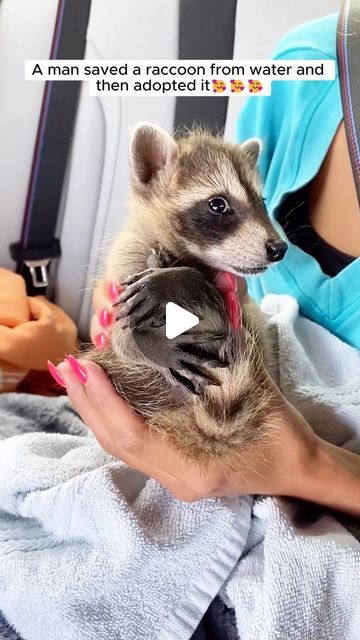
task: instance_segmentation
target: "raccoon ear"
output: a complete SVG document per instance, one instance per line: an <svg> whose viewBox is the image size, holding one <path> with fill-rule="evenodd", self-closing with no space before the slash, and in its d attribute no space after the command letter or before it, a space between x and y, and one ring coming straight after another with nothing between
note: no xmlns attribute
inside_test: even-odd
<svg viewBox="0 0 360 640"><path fill-rule="evenodd" d="M250 163L252 169L254 169L256 165L257 161L262 149L262 143L260 139L254 138L250 138L240 145L240 148L247 157Z"/></svg>
<svg viewBox="0 0 360 640"><path fill-rule="evenodd" d="M130 147L130 153L133 176L138 184L143 186L149 184L162 171L170 168L175 164L178 154L178 148L176 143L170 135L158 127L149 123L145 123L137 126L133 134Z"/></svg>

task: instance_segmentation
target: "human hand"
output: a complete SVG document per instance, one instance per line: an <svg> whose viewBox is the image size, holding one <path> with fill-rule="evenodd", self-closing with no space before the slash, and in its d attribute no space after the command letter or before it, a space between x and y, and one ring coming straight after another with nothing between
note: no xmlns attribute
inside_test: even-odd
<svg viewBox="0 0 360 640"><path fill-rule="evenodd" d="M57 370L62 377L62 381L75 408L92 431L103 449L146 475L156 479L182 500L195 500L205 496L218 496L254 493L297 495L303 468L315 454L318 440L302 417L285 400L274 385L274 410L268 419L270 435L263 447L248 453L241 469L234 470L221 463L211 463L204 469L186 460L173 444L147 428L146 424L134 413L118 395L103 370L91 362L84 360L77 361L73 357L59 365ZM94 305L96 313L91 324L92 341L100 348L105 346L112 321L112 306L121 290L115 285L108 285L107 294L98 288L94 294ZM219 279L218 288L233 290L233 283Z"/></svg>
<svg viewBox="0 0 360 640"><path fill-rule="evenodd" d="M173 444L147 428L146 424L134 413L118 395L101 368L85 360L75 361L83 373L81 381L74 372L74 360L61 363L57 368L66 386L68 395L73 405L92 432L103 449L144 474L157 480L176 496L184 501L192 501L207 496L218 496L261 493L266 494L298 495L304 469L315 452L317 439L302 417L285 401L274 410L271 426L271 437L261 451L249 452L248 461L237 471L219 463L210 463L206 469L186 460Z"/></svg>
<svg viewBox="0 0 360 640"><path fill-rule="evenodd" d="M118 395L101 368L91 362L79 361L82 372L81 382L74 373L78 366L72 360L59 364L58 369L73 405L93 433L102 448L131 467L158 481L180 500L191 502L206 497L216 497L246 494L257 494L291 496L304 499L360 517L360 456L330 444L318 438L301 415L274 388L274 397L279 401L268 421L270 434L269 440L263 448L248 454L247 460L240 469L231 469L222 463L210 463L206 469L196 464L187 462L182 455L172 444L150 430L140 418L136 416Z"/></svg>
<svg viewBox="0 0 360 640"><path fill-rule="evenodd" d="M114 313L113 304L116 303L123 289L122 287L115 283L107 283L105 289L100 286L95 289L93 295L93 305L95 313L92 317L90 331L91 339L95 347L101 350L105 349L108 342L108 332L114 320L113 311Z"/></svg>

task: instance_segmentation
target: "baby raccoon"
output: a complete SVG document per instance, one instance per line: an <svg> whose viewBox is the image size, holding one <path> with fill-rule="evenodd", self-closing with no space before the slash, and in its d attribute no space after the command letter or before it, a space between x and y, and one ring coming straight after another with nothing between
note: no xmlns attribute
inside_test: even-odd
<svg viewBox="0 0 360 640"><path fill-rule="evenodd" d="M196 131L175 139L154 125L142 124L134 131L131 144L132 191L131 198L131 216L126 229L121 232L111 248L104 280L122 283L126 287L115 306L116 319L110 335L110 344L105 352L92 351L89 357L104 368L118 392L146 421L149 427L170 438L188 458L202 463L219 458L231 462L242 457L248 449L260 442L264 434L263 425L271 399L265 347L264 322L258 321L259 309L243 299L242 322L238 329L231 328L224 300L214 284L214 274L222 270L238 276L261 273L272 263L282 259L287 248L271 224L262 199L258 175L255 167L260 150L260 142L254 139L234 146L208 133ZM168 302L173 302L201 318L198 325L173 340L165 336L165 307Z"/></svg>

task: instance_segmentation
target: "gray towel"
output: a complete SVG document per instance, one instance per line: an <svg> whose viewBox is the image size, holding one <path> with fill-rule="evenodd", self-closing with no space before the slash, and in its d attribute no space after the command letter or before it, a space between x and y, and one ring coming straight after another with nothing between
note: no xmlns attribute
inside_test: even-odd
<svg viewBox="0 0 360 640"><path fill-rule="evenodd" d="M56 398L37 396L26 394L7 393L9 394L0 394L0 440L17 435L37 432L60 433L75 435L87 435L89 432L79 417L72 408L66 396Z"/></svg>
<svg viewBox="0 0 360 640"><path fill-rule="evenodd" d="M240 640L360 640L360 534L359 523L347 518L339 520L322 509L293 500L263 498L255 501L249 536L243 556L222 592L223 599L235 608ZM299 316L297 301L287 296L271 296L264 298L262 308L269 316L278 333L279 383L286 396L305 416L319 434L336 444L360 453L360 355L358 351L343 343L326 330Z"/></svg>
<svg viewBox="0 0 360 640"><path fill-rule="evenodd" d="M268 498L256 500L250 524L251 498L200 501L193 505L179 503L166 490L102 452L92 439L64 432L83 434L81 422L63 400L30 399L14 395L0 397L0 426L16 416L36 426L38 414L42 428L60 430L63 434L39 433L13 437L0 443L0 611L25 640L119 640L188 640L219 588L223 599L235 609L240 640L360 640L360 548L356 523L341 521L321 510L311 510L300 502ZM297 303L287 296L269 296L262 304L279 336L279 382L286 396L299 407L317 431L335 443L360 452L360 353L309 321L299 317Z"/></svg>
<svg viewBox="0 0 360 640"><path fill-rule="evenodd" d="M0 443L0 609L8 622L26 640L104 640L108 638L130 640L186 639L190 637L210 603L236 564L247 538L251 509L251 499L206 499L193 504L180 503L158 484L131 470L102 451L92 438L58 434L35 433L9 438ZM15 394L0 398L0 423L4 402L6 419L10 403L14 413L22 413L30 398ZM43 412L44 399L33 397L31 414ZM65 421L69 421L71 410L66 417L64 401L54 401L54 419L61 405ZM79 419L72 413L75 424Z"/></svg>

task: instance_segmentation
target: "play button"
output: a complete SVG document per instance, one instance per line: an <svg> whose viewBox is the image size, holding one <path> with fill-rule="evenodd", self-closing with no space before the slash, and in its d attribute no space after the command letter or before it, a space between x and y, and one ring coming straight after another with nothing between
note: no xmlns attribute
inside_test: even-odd
<svg viewBox="0 0 360 640"><path fill-rule="evenodd" d="M166 304L166 336L168 339L172 339L185 332L195 326L199 323L199 318L195 315L174 303L170 302Z"/></svg>

